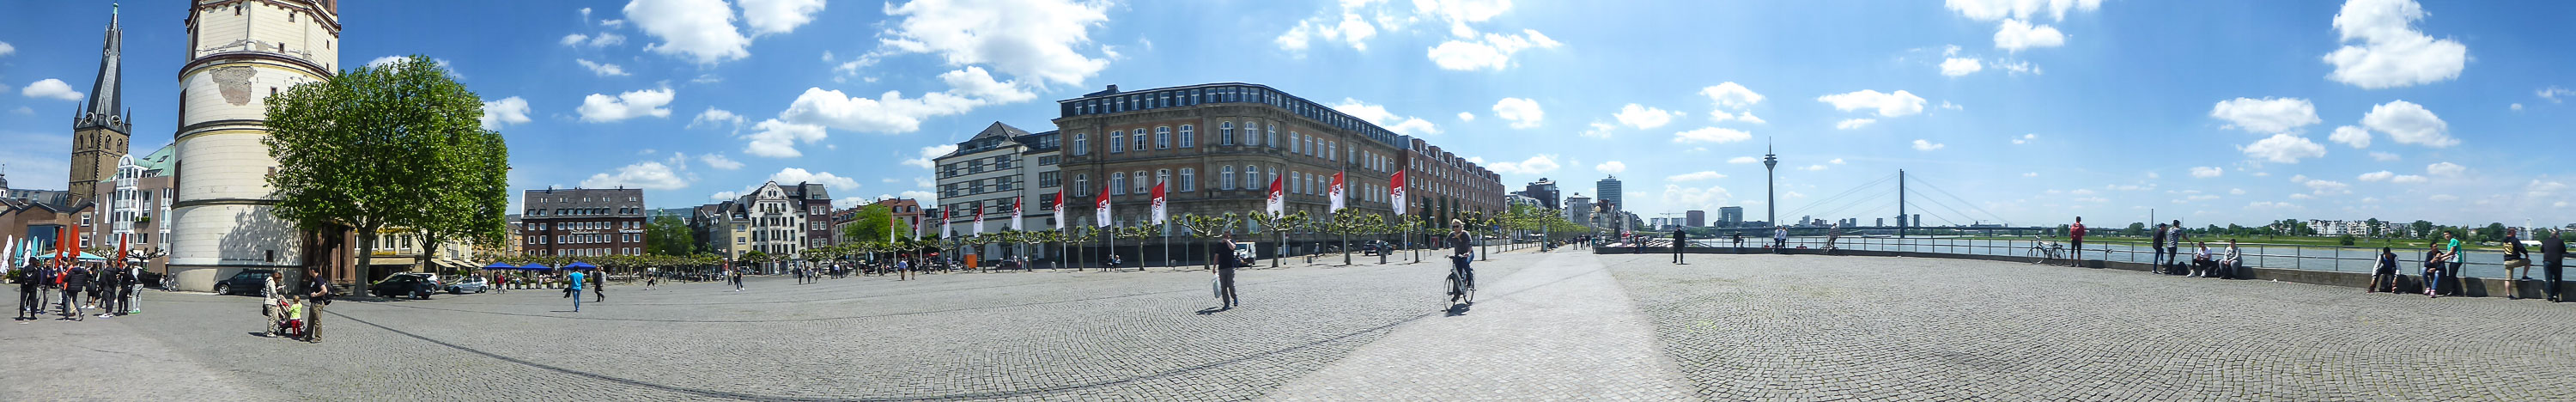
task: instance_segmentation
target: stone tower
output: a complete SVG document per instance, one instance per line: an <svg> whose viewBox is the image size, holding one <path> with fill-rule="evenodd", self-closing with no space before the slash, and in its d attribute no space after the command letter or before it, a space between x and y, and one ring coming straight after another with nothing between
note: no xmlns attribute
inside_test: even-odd
<svg viewBox="0 0 2576 402"><path fill-rule="evenodd" d="M338 68L337 40L342 29L337 21L336 0L191 0L186 20L188 62L180 70L180 120L176 129L175 200L172 205L169 265L180 287L199 291L210 290L214 281L243 269L276 269L286 273L305 266L307 234L272 213L276 201L265 178L278 166L261 141L270 134L264 123L265 98L296 85L324 81ZM333 274L335 281L346 282L350 278Z"/></svg>
<svg viewBox="0 0 2576 402"><path fill-rule="evenodd" d="M74 117L72 151L70 162L68 190L73 200L97 200L100 195L95 194L98 182L113 179L118 163L129 151L131 123L121 105L121 30L117 13L112 5L110 20L106 26L100 67L87 103Z"/></svg>

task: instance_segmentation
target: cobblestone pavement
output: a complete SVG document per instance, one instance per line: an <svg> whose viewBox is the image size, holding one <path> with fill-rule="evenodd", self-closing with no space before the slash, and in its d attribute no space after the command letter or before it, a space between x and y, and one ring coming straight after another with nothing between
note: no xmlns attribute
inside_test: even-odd
<svg viewBox="0 0 2576 402"><path fill-rule="evenodd" d="M1455 312L1440 291L1446 264L1315 265L1245 271L1240 277L1244 306L1215 311L1205 271L937 273L912 282L865 276L798 285L788 278L755 278L744 293L716 283L610 287L608 300L573 314L557 290L527 290L413 300L336 303L323 316L324 344L260 337L255 297L147 292L142 316L0 325L0 400L1138 400L1828 400L2570 400L2576 384L2576 305L2480 298L2428 299L2309 285L2177 278L2129 272L1959 260L1800 256L1694 256L1692 265L1670 265L1664 256L1504 253L1477 265L1485 286L1473 308Z"/></svg>
<svg viewBox="0 0 2576 402"><path fill-rule="evenodd" d="M1643 311L1652 318L1665 347L1703 396L1715 400L2477 400L2532 401L2576 398L2576 306L2496 298L2447 298L2363 293L2358 289L2287 283L2181 278L2126 271L2042 266L2004 262L1898 258L1749 255L1694 256L1692 266L1669 265L1664 255L1602 256Z"/></svg>

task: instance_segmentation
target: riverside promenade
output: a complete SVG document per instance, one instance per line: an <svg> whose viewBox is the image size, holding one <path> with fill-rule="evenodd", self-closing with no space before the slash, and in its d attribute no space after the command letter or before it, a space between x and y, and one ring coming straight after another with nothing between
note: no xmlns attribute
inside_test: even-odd
<svg viewBox="0 0 2576 402"><path fill-rule="evenodd" d="M1523 249L1478 263L1481 290L1474 305L1455 305L1440 294L1444 264L1302 264L1240 273L1242 307L1220 311L1208 293L1209 273L1177 270L931 274L913 282L862 276L800 285L787 278L754 278L743 293L715 283L608 287L608 299L573 314L558 291L530 290L413 300L336 302L323 319L327 341L316 345L258 336L257 297L146 292L141 316L0 324L0 365L0 400L1467 400L2564 400L2576 392L2576 303L2364 294L2357 289L2281 282L2197 280L2126 271L1952 259L1797 255L1691 255L1689 265L1671 265L1669 254L1597 255L1581 249L1536 254Z"/></svg>

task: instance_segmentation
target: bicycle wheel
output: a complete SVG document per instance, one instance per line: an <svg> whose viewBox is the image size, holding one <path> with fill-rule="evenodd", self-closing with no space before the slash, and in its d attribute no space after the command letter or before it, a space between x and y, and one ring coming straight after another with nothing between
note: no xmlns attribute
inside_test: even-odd
<svg viewBox="0 0 2576 402"><path fill-rule="evenodd" d="M2040 248L2034 247L2026 249L2025 256L2030 259L2030 264L2042 264L2046 263L2047 257Z"/></svg>
<svg viewBox="0 0 2576 402"><path fill-rule="evenodd" d="M1459 300L1463 294L1463 290L1461 285L1459 276L1454 271L1445 278L1445 283L1448 291L1448 295L1451 296L1453 302Z"/></svg>

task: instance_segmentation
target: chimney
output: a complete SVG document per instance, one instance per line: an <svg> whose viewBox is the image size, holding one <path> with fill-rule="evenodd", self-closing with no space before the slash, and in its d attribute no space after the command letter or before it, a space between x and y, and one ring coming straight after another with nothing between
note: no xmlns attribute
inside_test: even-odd
<svg viewBox="0 0 2576 402"><path fill-rule="evenodd" d="M1118 92L1118 85L1114 84L1108 84L1107 87L1107 92L1115 93Z"/></svg>

